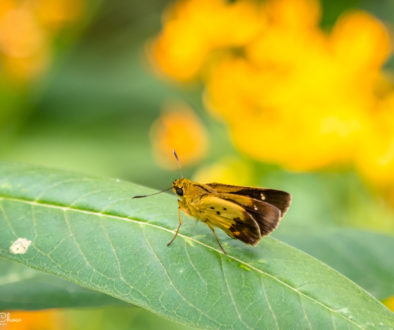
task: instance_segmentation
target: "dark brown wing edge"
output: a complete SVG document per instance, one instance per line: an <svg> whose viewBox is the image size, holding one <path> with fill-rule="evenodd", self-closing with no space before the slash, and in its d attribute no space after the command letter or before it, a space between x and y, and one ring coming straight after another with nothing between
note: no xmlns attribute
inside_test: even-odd
<svg viewBox="0 0 394 330"><path fill-rule="evenodd" d="M253 199L253 206L248 206L242 205L247 213L255 220L259 227L260 231L261 237L267 235L273 231L277 226L281 217L281 213L279 209L273 205L266 202ZM254 245L258 243L258 241L253 244ZM237 203L236 200L232 202ZM230 232L232 229L230 227Z"/></svg>
<svg viewBox="0 0 394 330"><path fill-rule="evenodd" d="M215 190L220 189L227 193L231 194L247 196L252 198L256 200L263 201L273 205L280 210L280 218L284 215L288 209L291 203L291 195L284 191L272 189L259 188L251 187L246 187L229 185L218 183L210 183L206 185Z"/></svg>
<svg viewBox="0 0 394 330"><path fill-rule="evenodd" d="M250 235L250 228L247 228L245 221L234 219L236 221L228 230L232 233L230 236L237 238L249 244L256 245L262 237L272 232L277 226L281 217L281 211L275 206L267 202L251 198L248 196L237 195L228 193L221 193L217 195L222 199L232 202L242 207L245 213L245 219L252 219L254 223L258 226L259 236L257 240L256 237L249 239L256 235ZM237 234L239 231L241 235ZM252 236L249 238L246 236Z"/></svg>
<svg viewBox="0 0 394 330"><path fill-rule="evenodd" d="M231 219L235 221L230 228L224 229L228 234L228 235L232 237L240 240L248 244L255 245L259 242L261 238L261 234L260 225L254 218L251 214L245 211L245 220L241 220L240 218Z"/></svg>

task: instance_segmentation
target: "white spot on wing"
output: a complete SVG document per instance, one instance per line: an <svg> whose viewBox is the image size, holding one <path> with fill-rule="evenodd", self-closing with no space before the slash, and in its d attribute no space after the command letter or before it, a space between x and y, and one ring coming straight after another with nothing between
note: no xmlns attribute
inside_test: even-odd
<svg viewBox="0 0 394 330"><path fill-rule="evenodd" d="M17 240L12 243L9 249L12 254L25 254L27 251L32 242L32 241L25 238L18 238Z"/></svg>
<svg viewBox="0 0 394 330"><path fill-rule="evenodd" d="M260 195L261 196L261 200L265 200L265 196L262 192Z"/></svg>
<svg viewBox="0 0 394 330"><path fill-rule="evenodd" d="M256 210L257 212L258 208L255 204L254 206L254 210Z"/></svg>

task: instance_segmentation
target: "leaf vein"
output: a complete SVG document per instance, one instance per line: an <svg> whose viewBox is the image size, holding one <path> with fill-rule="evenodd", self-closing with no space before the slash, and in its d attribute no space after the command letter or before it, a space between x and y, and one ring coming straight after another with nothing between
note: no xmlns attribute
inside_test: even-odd
<svg viewBox="0 0 394 330"><path fill-rule="evenodd" d="M268 295L266 293L265 286L263 278L260 278L260 279L262 286L263 293L269 309L272 315L274 322L276 326L276 329L280 329L276 315L268 298Z"/></svg>
<svg viewBox="0 0 394 330"><path fill-rule="evenodd" d="M169 275L167 270L158 255L153 248L146 236L145 233L144 227L142 227L142 232L145 242L146 242L149 249L152 253L155 258L156 258L168 280L170 285L171 285L179 296L190 306L200 313L200 315L204 315L205 317L219 326L221 326L221 324L216 321L216 320L212 318L203 311L201 310L191 302L183 296L179 290L178 290L173 281Z"/></svg>
<svg viewBox="0 0 394 330"><path fill-rule="evenodd" d="M0 196L0 199L5 199L17 202L30 204L32 205L57 209L67 210L87 214L99 216L104 216L118 220L136 223L143 226L147 226L165 231L174 235L175 231L158 225L129 217L110 214L106 214L95 211L90 211L74 207L63 206L55 205L44 202L34 201L27 199L5 196ZM256 272L273 279L281 285L297 293L319 305L349 322L357 326L358 328L363 329L360 325L345 315L331 308L313 297L309 296L301 291L271 274L258 268L252 264L246 262L232 255L227 255L227 257L241 264L246 266ZM178 236L185 240L189 240L194 242L221 255L223 255L222 251L198 240L192 237L179 233Z"/></svg>
<svg viewBox="0 0 394 330"><path fill-rule="evenodd" d="M220 266L222 271L223 279L226 286L227 290L229 294L230 299L238 318L240 321L246 328L251 329L250 327L243 319L235 302L232 292L231 287L228 282L223 265L222 260L222 258L220 258L219 263L220 261Z"/></svg>

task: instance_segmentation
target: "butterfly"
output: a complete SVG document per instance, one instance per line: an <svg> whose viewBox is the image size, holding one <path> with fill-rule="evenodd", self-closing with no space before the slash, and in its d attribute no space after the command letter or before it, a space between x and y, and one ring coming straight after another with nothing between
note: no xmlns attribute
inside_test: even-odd
<svg viewBox="0 0 394 330"><path fill-rule="evenodd" d="M284 191L266 188L230 185L219 183L211 183L201 184L182 177L174 181L171 188L178 198L178 215L179 223L174 236L167 245L171 245L177 236L179 232L182 222L181 211L205 223L210 229L223 253L226 253L215 231L215 227L222 229L226 234L233 238L254 246L258 244L262 237L271 233L277 226L280 220L289 208L291 201L291 195ZM134 198L147 197L147 195L143 196L134 196ZM178 157L174 150L174 154L179 163Z"/></svg>

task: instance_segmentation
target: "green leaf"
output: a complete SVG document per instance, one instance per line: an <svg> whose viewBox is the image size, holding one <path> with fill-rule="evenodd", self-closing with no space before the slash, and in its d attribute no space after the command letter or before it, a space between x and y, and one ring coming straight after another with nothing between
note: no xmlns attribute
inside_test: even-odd
<svg viewBox="0 0 394 330"><path fill-rule="evenodd" d="M98 306L109 305L125 305L125 303L107 295L81 287L77 285L61 279L52 275L46 274L20 264L3 260L0 259L0 310L42 309L53 308Z"/></svg>
<svg viewBox="0 0 394 330"><path fill-rule="evenodd" d="M365 289L380 300L383 300L394 295L394 264L392 255L394 250L394 237L387 235L360 230L344 228L332 228L328 227L314 228L296 228L283 226L273 234L275 237L282 240L287 243L304 251L333 267Z"/></svg>
<svg viewBox="0 0 394 330"><path fill-rule="evenodd" d="M394 249L394 240L391 236L359 230L344 228L318 228L313 229L284 226L282 225L274 234L274 236L302 250L323 261L354 281L380 300L383 300L394 295L394 265L392 261L391 254ZM0 260L0 309L33 309L90 306L114 304L119 304L122 302L95 291L85 289L79 286L53 276L32 269L17 263Z"/></svg>
<svg viewBox="0 0 394 330"><path fill-rule="evenodd" d="M166 247L178 222L176 197L164 194L144 199L130 199L132 195L148 193L152 190L117 180L103 179L25 165L1 163L0 171L0 256L58 276L85 287L105 293L182 323L205 328L290 328L294 329L317 328L353 328L364 329L389 328L394 326L393 314L365 291L339 273L312 257L273 238L264 238L257 248L249 247L222 234L218 235L230 255L223 255L207 227L186 219L180 235L171 247ZM18 237L32 242L23 254L12 254Z"/></svg>

